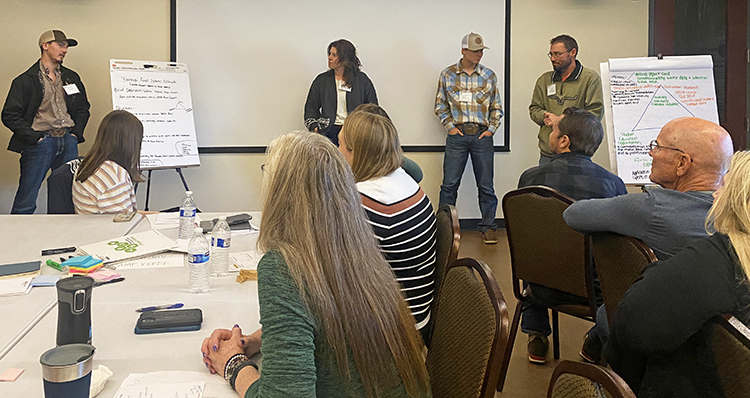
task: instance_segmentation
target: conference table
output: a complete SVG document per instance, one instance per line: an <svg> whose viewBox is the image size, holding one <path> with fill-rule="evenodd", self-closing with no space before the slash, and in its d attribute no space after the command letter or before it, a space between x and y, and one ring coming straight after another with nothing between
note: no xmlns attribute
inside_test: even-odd
<svg viewBox="0 0 750 398"><path fill-rule="evenodd" d="M132 374L153 374L207 380L204 397L232 396L232 391L219 376L210 375L203 362L200 347L203 340L216 328L230 328L238 323L246 335L260 327L256 281L235 282L236 272L226 277L211 278L209 293L195 294L188 291L188 267L185 259L183 267L130 269L116 269L125 281L94 287L91 300L92 344L96 349L93 368L103 365L114 372L98 397L113 397L125 378ZM113 215L0 215L0 222L9 232L7 251L0 256L0 264L34 260L59 259L60 255L41 257L41 249L84 245L123 235L151 230L151 223L143 218L126 223L113 223ZM43 397L42 369L39 360L41 354L56 345L57 308L52 308L0 361L0 373L8 368L22 368L25 372L14 382L0 382L0 397ZM0 347L5 346L42 312L56 302L56 289L52 287L34 287L28 295L0 296ZM200 308L204 316L200 331L135 335L134 328L138 317L137 308L182 302L185 308ZM254 251L258 233L233 234L231 252ZM202 220L236 213L202 213ZM167 237L176 238L177 228L160 229ZM42 264L42 274L65 274ZM254 225L259 225L259 212L250 212Z"/></svg>

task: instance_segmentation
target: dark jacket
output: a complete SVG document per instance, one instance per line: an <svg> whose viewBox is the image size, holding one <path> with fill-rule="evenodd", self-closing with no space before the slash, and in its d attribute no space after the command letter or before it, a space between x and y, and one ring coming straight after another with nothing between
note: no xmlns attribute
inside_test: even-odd
<svg viewBox="0 0 750 398"><path fill-rule="evenodd" d="M660 397L724 397L712 355L711 342L705 324L714 317L726 313L731 313L747 325L750 318L750 292L745 274L741 268L735 252L727 236L717 233L689 246L668 260L656 262L647 267L640 278L627 290L618 306L610 336L605 346L604 355L611 366L630 386L639 398Z"/></svg>
<svg viewBox="0 0 750 398"><path fill-rule="evenodd" d="M25 72L14 79L4 105L1 116L3 124L10 129L13 133L8 146L8 150L20 153L26 148L35 144L45 134L33 130L31 127L35 116L43 99L43 88L39 78L39 60ZM79 143L84 142L84 129L90 116L89 110L90 106L86 96L85 88L77 73L61 65L61 77L64 85L74 83L80 92L73 95L64 94L67 110L74 123L71 133L77 137Z"/></svg>
<svg viewBox="0 0 750 398"><path fill-rule="evenodd" d="M567 152L555 155L550 163L526 170L521 176L518 184L519 188L535 185L543 185L554 189L576 200L599 198L609 198L621 195L627 194L627 190L623 182L620 178L593 162L590 157L583 154L572 152Z"/></svg>
<svg viewBox="0 0 750 398"><path fill-rule="evenodd" d="M304 112L304 121L305 125L309 131L313 131L318 127L320 133L325 134L334 123L336 115L337 103L337 96L334 70L329 70L326 72L322 73L317 76L311 85L305 105ZM347 111L349 113L353 112L356 107L365 103L369 103L378 104L376 92L372 83L365 73L360 71L356 73L352 84L351 91L346 93ZM324 129L320 129L318 123L320 117L329 119L329 125Z"/></svg>

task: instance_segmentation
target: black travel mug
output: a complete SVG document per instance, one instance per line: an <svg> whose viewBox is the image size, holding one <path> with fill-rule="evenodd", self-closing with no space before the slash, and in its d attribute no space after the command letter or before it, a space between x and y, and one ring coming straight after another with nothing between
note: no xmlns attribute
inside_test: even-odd
<svg viewBox="0 0 750 398"><path fill-rule="evenodd" d="M75 275L71 277L62 279L56 283L58 298L58 312L57 333L56 342L58 346L76 343L91 344L92 339L91 322L91 297L94 281L91 277Z"/></svg>

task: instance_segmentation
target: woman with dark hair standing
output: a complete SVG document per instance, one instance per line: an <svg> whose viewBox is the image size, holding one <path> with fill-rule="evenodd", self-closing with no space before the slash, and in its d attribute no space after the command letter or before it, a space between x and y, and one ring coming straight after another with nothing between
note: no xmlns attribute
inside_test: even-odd
<svg viewBox="0 0 750 398"><path fill-rule="evenodd" d="M338 146L338 134L345 119L357 106L367 103L378 103L376 92L372 83L365 73L361 71L361 64L353 44L347 40L341 39L329 44L327 49L329 70L318 75L310 87L304 110L304 122L307 129L312 132L316 132L326 135L334 144Z"/></svg>
<svg viewBox="0 0 750 398"><path fill-rule="evenodd" d="M83 214L126 213L136 211L136 200L133 182L144 182L140 169L140 156L143 133L143 126L139 119L129 112L122 110L115 110L106 115L100 124L94 145L81 163L74 177L72 193L76 213Z"/></svg>

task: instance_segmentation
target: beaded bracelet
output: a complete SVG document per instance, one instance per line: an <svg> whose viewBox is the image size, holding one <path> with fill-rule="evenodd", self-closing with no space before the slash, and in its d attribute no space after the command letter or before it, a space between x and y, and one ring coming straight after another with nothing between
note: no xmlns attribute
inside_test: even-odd
<svg viewBox="0 0 750 398"><path fill-rule="evenodd" d="M258 365L253 362L249 360L240 363L239 366L235 367L231 372L233 373L230 377L228 381L230 386L232 389L236 389L235 384L240 371L246 367L251 366L257 370L258 370Z"/></svg>
<svg viewBox="0 0 750 398"><path fill-rule="evenodd" d="M243 353L239 353L234 355L226 362L224 372L224 377L226 381L229 381L232 373L234 372L235 368L241 365L244 361L248 361L250 359Z"/></svg>

